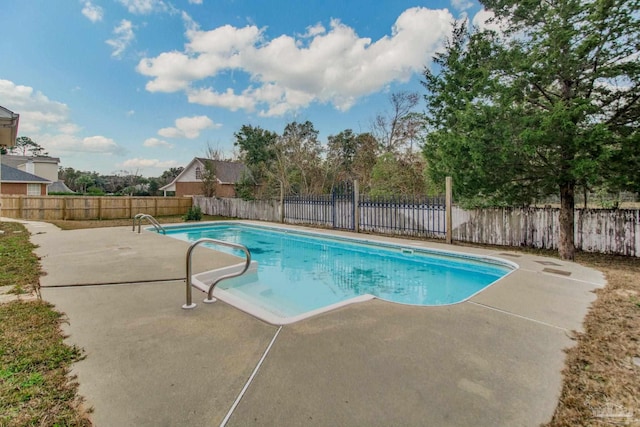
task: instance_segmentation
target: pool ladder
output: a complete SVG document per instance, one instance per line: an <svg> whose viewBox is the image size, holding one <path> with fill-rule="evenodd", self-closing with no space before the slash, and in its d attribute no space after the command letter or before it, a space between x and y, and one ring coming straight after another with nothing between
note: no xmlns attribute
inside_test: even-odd
<svg viewBox="0 0 640 427"><path fill-rule="evenodd" d="M138 233L142 232L141 231L141 223L143 219L147 219L158 233L166 234L166 230L153 216L149 214L139 213L134 216L133 223L132 231L134 231L135 233L136 221L138 225Z"/></svg>
<svg viewBox="0 0 640 427"><path fill-rule="evenodd" d="M247 247L243 245L223 241L210 238L201 238L190 245L187 251L186 258L186 303L181 307L184 309L191 309L196 307L196 304L192 302L192 254L194 249L199 245L205 243L211 243L236 249L242 250L245 254L245 262L244 267L240 272L227 274L215 279L208 289L207 297L203 302L208 303L212 303L216 301L212 296L215 286L221 281L243 275L249 268L251 261L251 255Z"/></svg>

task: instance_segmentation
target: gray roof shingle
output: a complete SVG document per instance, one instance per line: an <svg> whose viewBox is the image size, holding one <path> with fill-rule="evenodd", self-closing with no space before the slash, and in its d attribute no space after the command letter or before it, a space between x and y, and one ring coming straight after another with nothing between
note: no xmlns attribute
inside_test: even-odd
<svg viewBox="0 0 640 427"><path fill-rule="evenodd" d="M221 183L230 184L234 184L239 182L243 176L243 174L248 174L249 172L245 165L241 162L225 161L221 161L198 157L197 159L203 164L207 162L211 162L214 164L216 177Z"/></svg>
<svg viewBox="0 0 640 427"><path fill-rule="evenodd" d="M2 163L0 171L0 177L2 182L34 183L49 183L52 182L48 180L29 173L25 172Z"/></svg>
<svg viewBox="0 0 640 427"><path fill-rule="evenodd" d="M39 163L52 163L56 165L60 163L60 158L45 156L26 156L10 154L2 155L1 162L10 166L16 168L20 165L31 161Z"/></svg>

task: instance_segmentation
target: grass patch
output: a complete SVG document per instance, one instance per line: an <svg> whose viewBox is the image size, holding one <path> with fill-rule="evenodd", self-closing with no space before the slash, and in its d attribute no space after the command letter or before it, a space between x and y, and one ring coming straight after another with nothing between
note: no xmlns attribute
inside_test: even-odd
<svg viewBox="0 0 640 427"><path fill-rule="evenodd" d="M9 286L13 286L9 293L22 294L37 291L40 273L40 269L37 256L32 253L35 247L29 240L29 234L23 225L13 222L0 222L0 230L5 232L0 234L0 272L0 287Z"/></svg>
<svg viewBox="0 0 640 427"><path fill-rule="evenodd" d="M77 384L68 378L70 364L81 359L82 351L78 348L64 344L60 328L62 315L54 310L51 305L41 301L27 302L16 301L0 305L0 324L3 328L0 337L0 426L90 426L91 424L81 413L78 407L81 402L77 396Z"/></svg>
<svg viewBox="0 0 640 427"><path fill-rule="evenodd" d="M92 424L78 410L77 384L69 381L68 375L70 364L81 358L81 349L64 344L60 326L62 315L54 310L51 305L38 301L25 302L15 301L0 305L0 426L88 426ZM10 222L0 222L0 230L5 231L0 236L0 286L13 286L12 293L23 293L38 289L40 268L37 256L32 252L35 247L29 240L29 234L22 224Z"/></svg>
<svg viewBox="0 0 640 427"><path fill-rule="evenodd" d="M105 219L101 220L58 220L46 221L53 224L64 230L69 230L95 228L125 226L132 226L133 222L133 219ZM170 216L164 216L156 218L160 224L177 223L181 223L185 222L183 215L174 215ZM230 218L220 216L202 215L202 221L207 221L226 220ZM141 223L143 227L151 225L146 220Z"/></svg>

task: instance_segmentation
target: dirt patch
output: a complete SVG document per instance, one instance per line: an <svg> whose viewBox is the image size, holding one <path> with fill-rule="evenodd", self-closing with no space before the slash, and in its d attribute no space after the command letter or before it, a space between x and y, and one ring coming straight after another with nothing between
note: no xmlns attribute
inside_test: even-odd
<svg viewBox="0 0 640 427"><path fill-rule="evenodd" d="M631 258L601 255L579 254L576 261L604 272L608 282L607 286L596 291L597 297L585 319L583 333L576 333L576 345L567 351L562 394L553 418L547 427L572 426L640 426L640 367L634 362L640 355L640 260Z"/></svg>

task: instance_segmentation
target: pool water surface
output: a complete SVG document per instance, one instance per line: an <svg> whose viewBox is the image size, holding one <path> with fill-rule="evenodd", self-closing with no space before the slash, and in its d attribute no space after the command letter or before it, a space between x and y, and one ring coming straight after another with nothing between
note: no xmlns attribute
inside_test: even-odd
<svg viewBox="0 0 640 427"><path fill-rule="evenodd" d="M426 306L453 304L464 301L514 270L514 264L501 260L434 251L416 247L390 245L277 228L225 222L221 223L187 226L166 226L167 236L191 242L205 237L241 244L248 248L254 261L258 263L257 273L223 281L216 287L243 301L283 318L290 318L364 296L372 296L397 303ZM242 256L240 252L220 246L214 249Z"/></svg>

